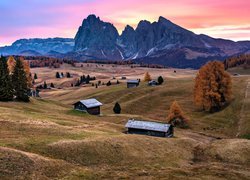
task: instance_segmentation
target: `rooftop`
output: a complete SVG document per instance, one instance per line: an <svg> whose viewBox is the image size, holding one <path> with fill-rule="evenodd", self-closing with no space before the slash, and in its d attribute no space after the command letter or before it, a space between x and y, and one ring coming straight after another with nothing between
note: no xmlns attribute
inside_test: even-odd
<svg viewBox="0 0 250 180"><path fill-rule="evenodd" d="M125 126L127 128L133 128L138 129L149 130L161 132L166 132L168 131L170 126L172 125L168 124L167 124L155 122L145 121L130 119L130 121L129 119Z"/></svg>
<svg viewBox="0 0 250 180"><path fill-rule="evenodd" d="M139 80L128 80L127 83L134 83L138 84L139 82Z"/></svg>
<svg viewBox="0 0 250 180"><path fill-rule="evenodd" d="M96 107L104 105L102 103L97 100L93 98L91 99L81 100L76 103L80 102L81 103L88 108Z"/></svg>

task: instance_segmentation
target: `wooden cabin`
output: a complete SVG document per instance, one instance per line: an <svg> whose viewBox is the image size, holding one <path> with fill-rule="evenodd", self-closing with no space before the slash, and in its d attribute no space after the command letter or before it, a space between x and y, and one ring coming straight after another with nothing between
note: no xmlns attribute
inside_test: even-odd
<svg viewBox="0 0 250 180"><path fill-rule="evenodd" d="M127 83L127 88L133 88L139 86L139 82L140 84L139 80L128 80Z"/></svg>
<svg viewBox="0 0 250 180"><path fill-rule="evenodd" d="M100 108L103 104L95 99L87 99L85 100L81 100L73 104L74 105L74 109L79 111L86 112L92 115L99 115L100 113Z"/></svg>
<svg viewBox="0 0 250 180"><path fill-rule="evenodd" d="M130 134L137 134L153 136L162 137L173 137L174 133L174 129L172 125L171 124L167 124L156 122L144 121L131 119L126 123L125 127L127 128L127 133Z"/></svg>

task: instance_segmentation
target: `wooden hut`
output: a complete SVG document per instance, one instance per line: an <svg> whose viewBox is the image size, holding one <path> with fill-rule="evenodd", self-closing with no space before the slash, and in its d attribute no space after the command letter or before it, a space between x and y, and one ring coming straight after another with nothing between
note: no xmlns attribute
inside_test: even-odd
<svg viewBox="0 0 250 180"><path fill-rule="evenodd" d="M73 104L74 105L74 109L79 111L86 112L92 115L99 115L100 113L100 108L103 104L95 99L87 99L85 100L81 100Z"/></svg>
<svg viewBox="0 0 250 180"><path fill-rule="evenodd" d="M137 134L153 136L162 137L173 137L174 133L174 130L172 125L171 124L167 124L156 122L144 121L131 119L126 123L125 127L127 128L127 133L130 134Z"/></svg>
<svg viewBox="0 0 250 180"><path fill-rule="evenodd" d="M127 83L127 88L133 88L139 86L139 82L140 84L139 80L128 80Z"/></svg>

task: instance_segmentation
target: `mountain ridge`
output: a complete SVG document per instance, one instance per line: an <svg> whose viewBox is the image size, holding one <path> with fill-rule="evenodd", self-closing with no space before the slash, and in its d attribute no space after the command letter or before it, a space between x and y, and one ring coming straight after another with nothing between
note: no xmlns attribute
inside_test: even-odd
<svg viewBox="0 0 250 180"><path fill-rule="evenodd" d="M250 41L235 41L218 38L213 38L207 35L201 34L196 34L180 26L161 16L159 17L158 21L152 22L152 23L146 20L141 20L138 24L136 28L134 28L129 25L126 26L120 35L119 34L115 26L111 23L103 21L98 17L93 14L82 20L81 26L79 27L74 39L68 39L72 44L63 51L64 46L60 46L59 50L55 48L51 47L42 52L37 51L38 53L53 56L53 54L57 56L74 59L79 61L92 60L132 60L136 62L152 64L158 64L176 67L189 67L196 68L205 63L206 61L215 59L222 60L228 57L236 55L250 52ZM37 50L33 48L29 49L22 49L22 51L27 50ZM58 52L58 53L48 53L50 52ZM65 40L61 39L62 43Z"/></svg>

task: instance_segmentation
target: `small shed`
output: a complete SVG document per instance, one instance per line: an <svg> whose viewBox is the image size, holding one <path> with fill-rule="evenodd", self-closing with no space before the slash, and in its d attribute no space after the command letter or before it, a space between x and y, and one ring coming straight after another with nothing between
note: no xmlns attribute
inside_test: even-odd
<svg viewBox="0 0 250 180"><path fill-rule="evenodd" d="M139 86L139 82L140 84L139 80L128 80L127 83L127 88L133 88Z"/></svg>
<svg viewBox="0 0 250 180"><path fill-rule="evenodd" d="M156 122L145 121L139 120L129 119L125 126L127 129L127 133L130 134L137 134L153 136L162 137L173 137L174 133L174 130L172 125L171 124L167 124Z"/></svg>
<svg viewBox="0 0 250 180"><path fill-rule="evenodd" d="M73 104L74 105L74 109L79 111L86 112L92 115L99 115L100 113L100 108L103 104L97 100L93 98L91 99L81 100Z"/></svg>

